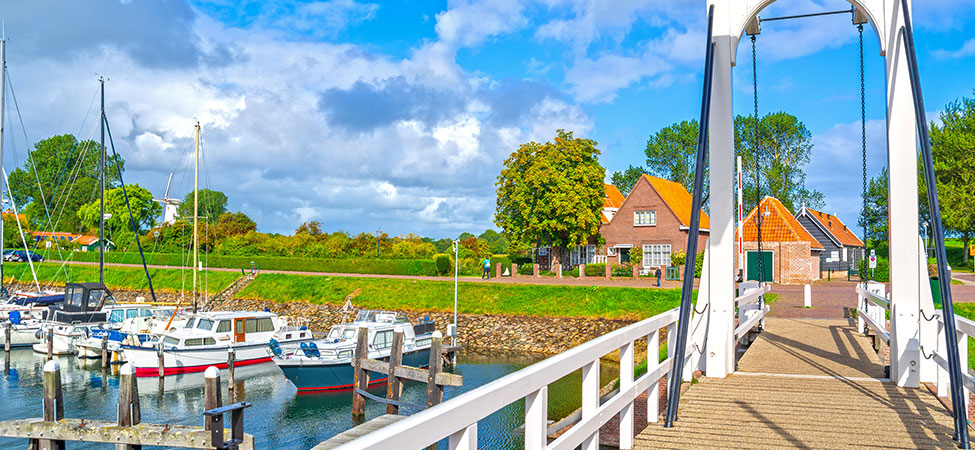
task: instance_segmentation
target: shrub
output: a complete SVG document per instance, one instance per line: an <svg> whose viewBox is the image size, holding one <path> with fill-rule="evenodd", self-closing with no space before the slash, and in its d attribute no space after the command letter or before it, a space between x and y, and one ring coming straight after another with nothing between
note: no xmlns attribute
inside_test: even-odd
<svg viewBox="0 0 975 450"><path fill-rule="evenodd" d="M618 265L614 264L612 267L612 277L632 277L632 269L626 265Z"/></svg>
<svg viewBox="0 0 975 450"><path fill-rule="evenodd" d="M532 264L532 259L531 257L521 256L512 256L511 258L512 262L519 265L519 266L527 264Z"/></svg>
<svg viewBox="0 0 975 450"><path fill-rule="evenodd" d="M695 278L699 278L702 276L703 264L704 252L702 251L697 254L695 261L695 275L694 273Z"/></svg>
<svg viewBox="0 0 975 450"><path fill-rule="evenodd" d="M450 273L451 269L451 259L448 255L444 254L437 254L434 259L436 266L437 273L440 275L445 275Z"/></svg>
<svg viewBox="0 0 975 450"><path fill-rule="evenodd" d="M858 269L863 276L867 279L870 279L872 272L874 281L885 282L889 282L889 259L880 257L878 255L877 262L877 267L873 270L869 269L868 260L864 259L860 260Z"/></svg>
<svg viewBox="0 0 975 450"><path fill-rule="evenodd" d="M587 264L585 272L587 276L605 276L605 271L606 263L594 263L592 264Z"/></svg>
<svg viewBox="0 0 975 450"><path fill-rule="evenodd" d="M519 265L517 270L519 275L533 275L533 266L530 260L527 262Z"/></svg>
<svg viewBox="0 0 975 450"><path fill-rule="evenodd" d="M686 262L686 252L683 250L677 250L671 253L670 262L670 266L683 266Z"/></svg>

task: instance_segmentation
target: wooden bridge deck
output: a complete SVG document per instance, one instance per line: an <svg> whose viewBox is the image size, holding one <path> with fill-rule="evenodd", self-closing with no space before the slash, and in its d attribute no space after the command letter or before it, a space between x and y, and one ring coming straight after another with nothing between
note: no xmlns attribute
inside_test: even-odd
<svg viewBox="0 0 975 450"><path fill-rule="evenodd" d="M704 378L682 395L677 423L669 429L656 424L649 426L637 436L634 449L665 448L680 449L701 448L793 448L816 449L883 448L954 448L952 418L936 397L922 389L901 388L883 378L883 365L866 337L856 332L854 323L847 320L809 320L768 318L765 330L739 361L738 372L724 379Z"/></svg>

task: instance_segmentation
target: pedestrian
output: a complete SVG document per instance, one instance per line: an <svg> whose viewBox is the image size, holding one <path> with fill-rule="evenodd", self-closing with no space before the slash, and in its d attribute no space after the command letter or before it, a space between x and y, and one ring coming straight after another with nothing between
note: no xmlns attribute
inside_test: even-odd
<svg viewBox="0 0 975 450"><path fill-rule="evenodd" d="M656 283L657 287L660 287L661 285L660 281L661 277L661 272L659 266L655 271Z"/></svg>
<svg viewBox="0 0 975 450"><path fill-rule="evenodd" d="M490 270L490 260L487 256L483 261L483 266L482 279L488 279L490 278L489 274Z"/></svg>

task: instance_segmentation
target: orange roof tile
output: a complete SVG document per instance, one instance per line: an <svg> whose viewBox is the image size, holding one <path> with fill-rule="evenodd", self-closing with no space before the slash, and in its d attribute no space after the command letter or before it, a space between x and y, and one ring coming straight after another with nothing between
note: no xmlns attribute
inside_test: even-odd
<svg viewBox="0 0 975 450"><path fill-rule="evenodd" d="M805 241L811 243L811 248L823 250L823 246L803 227L779 200L773 197L765 197L760 203L762 212L768 211L768 214L763 216L762 220L761 237L763 242L800 242ZM753 208L745 218L743 228L743 241L754 242L758 240L758 229L755 217L757 209Z"/></svg>
<svg viewBox="0 0 975 450"><path fill-rule="evenodd" d="M672 181L648 175L644 175L663 200L671 209L683 226L690 226L690 220L693 203L693 199L690 193L686 190L682 184ZM701 213L700 224L700 229L710 229L710 221L708 216L702 209Z"/></svg>
<svg viewBox="0 0 975 450"><path fill-rule="evenodd" d="M605 192L604 203L603 208L619 208L622 204L624 200L624 197L616 186L609 184L605 184Z"/></svg>
<svg viewBox="0 0 975 450"><path fill-rule="evenodd" d="M82 235L77 238L75 241L81 245L89 245L93 243L98 241L98 237L96 236L92 236Z"/></svg>
<svg viewBox="0 0 975 450"><path fill-rule="evenodd" d="M819 221L843 246L864 247L864 243L857 237L855 233L844 224L838 217L808 208L804 208L810 213L810 216Z"/></svg>

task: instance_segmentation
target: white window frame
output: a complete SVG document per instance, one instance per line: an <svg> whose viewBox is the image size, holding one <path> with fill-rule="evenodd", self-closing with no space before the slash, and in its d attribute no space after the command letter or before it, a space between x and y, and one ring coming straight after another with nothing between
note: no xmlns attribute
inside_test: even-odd
<svg viewBox="0 0 975 450"><path fill-rule="evenodd" d="M616 256L616 248L614 247L607 247L607 256Z"/></svg>
<svg viewBox="0 0 975 450"><path fill-rule="evenodd" d="M645 269L662 266L669 267L670 265L670 258L673 249L671 244L643 244L643 257L642 264Z"/></svg>
<svg viewBox="0 0 975 450"><path fill-rule="evenodd" d="M589 264L594 261L596 254L596 249L595 245L588 245L584 246L577 246L572 248L570 254L570 266L576 266L580 264Z"/></svg>
<svg viewBox="0 0 975 450"><path fill-rule="evenodd" d="M635 227L654 226L656 225L656 210L638 210L634 212L634 216L633 223ZM646 215L647 219L646 224L640 219L642 215Z"/></svg>

